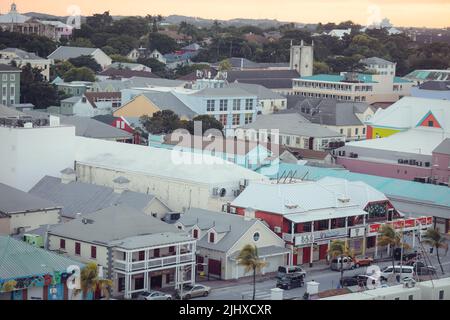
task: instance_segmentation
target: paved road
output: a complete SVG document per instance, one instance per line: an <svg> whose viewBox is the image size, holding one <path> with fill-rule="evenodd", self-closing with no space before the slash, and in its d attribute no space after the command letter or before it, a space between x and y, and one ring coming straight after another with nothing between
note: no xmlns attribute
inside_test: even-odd
<svg viewBox="0 0 450 320"><path fill-rule="evenodd" d="M251 300L252 296L253 288L252 284L239 284L228 287L213 289L210 295L204 298L197 298L200 300ZM306 282L314 280L320 283L319 288L320 291L337 288L340 277L340 272L329 270L315 270L307 272ZM276 279L271 279L256 283L256 300L270 300L270 290L276 286ZM433 265L438 271L438 276L441 277L450 276L450 253L441 252L441 259L444 269L445 275L442 275L435 254L429 255ZM284 299L302 298L307 288L303 287L284 291ZM352 276L361 274L365 274L367 267L346 271L345 270L344 276ZM380 268L393 264L389 261L377 263Z"/></svg>

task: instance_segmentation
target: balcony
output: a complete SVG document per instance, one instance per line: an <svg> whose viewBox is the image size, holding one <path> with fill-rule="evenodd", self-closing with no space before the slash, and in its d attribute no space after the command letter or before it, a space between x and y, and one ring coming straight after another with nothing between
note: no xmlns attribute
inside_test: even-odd
<svg viewBox="0 0 450 320"><path fill-rule="evenodd" d="M295 240L295 245L305 245L314 243L318 241L330 240L331 239L340 238L348 236L349 228L341 228L322 230L313 232L295 233L293 236L289 233L283 233L282 236L283 240L290 242L294 242Z"/></svg>
<svg viewBox="0 0 450 320"><path fill-rule="evenodd" d="M175 255L157 258L152 258L146 261L144 260L138 261L134 261L128 264L128 270L127 267L127 262L122 260L114 260L114 268L119 270L132 272L136 271L157 269L171 266L175 267L177 263L177 258L176 254ZM178 255L179 259L179 263L187 263L195 261L195 253L189 253Z"/></svg>

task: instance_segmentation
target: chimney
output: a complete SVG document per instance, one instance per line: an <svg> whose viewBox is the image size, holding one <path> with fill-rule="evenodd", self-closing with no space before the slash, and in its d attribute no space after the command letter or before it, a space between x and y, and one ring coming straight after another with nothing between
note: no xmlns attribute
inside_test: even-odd
<svg viewBox="0 0 450 320"><path fill-rule="evenodd" d="M72 168L66 168L60 172L61 174L61 183L66 184L68 184L77 180L76 173Z"/></svg>
<svg viewBox="0 0 450 320"><path fill-rule="evenodd" d="M246 208L244 214L244 220L248 221L252 219L255 219L255 211L254 209L249 207L250 208Z"/></svg>
<svg viewBox="0 0 450 320"><path fill-rule="evenodd" d="M114 192L119 194L129 189L129 185L130 181L126 178L122 176L119 177L113 180L114 184Z"/></svg>

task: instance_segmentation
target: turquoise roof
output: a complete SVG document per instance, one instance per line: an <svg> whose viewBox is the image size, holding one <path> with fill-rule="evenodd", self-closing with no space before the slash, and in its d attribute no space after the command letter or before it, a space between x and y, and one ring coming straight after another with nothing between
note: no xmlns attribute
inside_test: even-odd
<svg viewBox="0 0 450 320"><path fill-rule="evenodd" d="M284 173L292 172L296 171L295 178L302 178L307 174L304 179L317 181L325 177L332 177L346 179L350 181L362 181L382 192L388 196L395 196L413 199L438 205L450 207L450 188L448 187L422 183L411 181L382 177L358 173L354 173L344 169L334 169L314 167L282 163L279 164L278 175L280 176ZM267 175L271 178L276 178L277 174ZM264 174L265 170L261 168L260 173ZM271 170L269 172L275 172Z"/></svg>
<svg viewBox="0 0 450 320"><path fill-rule="evenodd" d="M319 74L317 75L310 76L304 77L302 77L299 79L306 80L320 81L327 82L341 82L344 80L344 76L339 75L323 74ZM364 83L378 83L372 79L372 75L368 74L358 74L358 80Z"/></svg>
<svg viewBox="0 0 450 320"><path fill-rule="evenodd" d="M394 83L410 83L412 82L406 79L404 79L400 77L394 77Z"/></svg>

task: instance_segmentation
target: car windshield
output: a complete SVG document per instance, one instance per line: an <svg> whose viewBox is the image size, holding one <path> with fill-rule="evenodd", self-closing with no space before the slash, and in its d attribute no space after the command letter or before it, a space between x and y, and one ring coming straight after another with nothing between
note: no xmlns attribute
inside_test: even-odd
<svg viewBox="0 0 450 320"><path fill-rule="evenodd" d="M145 297L149 296L151 293L149 292L143 292L141 295Z"/></svg>
<svg viewBox="0 0 450 320"><path fill-rule="evenodd" d="M189 290L193 289L193 286L191 285L185 285L183 286L184 290Z"/></svg>

